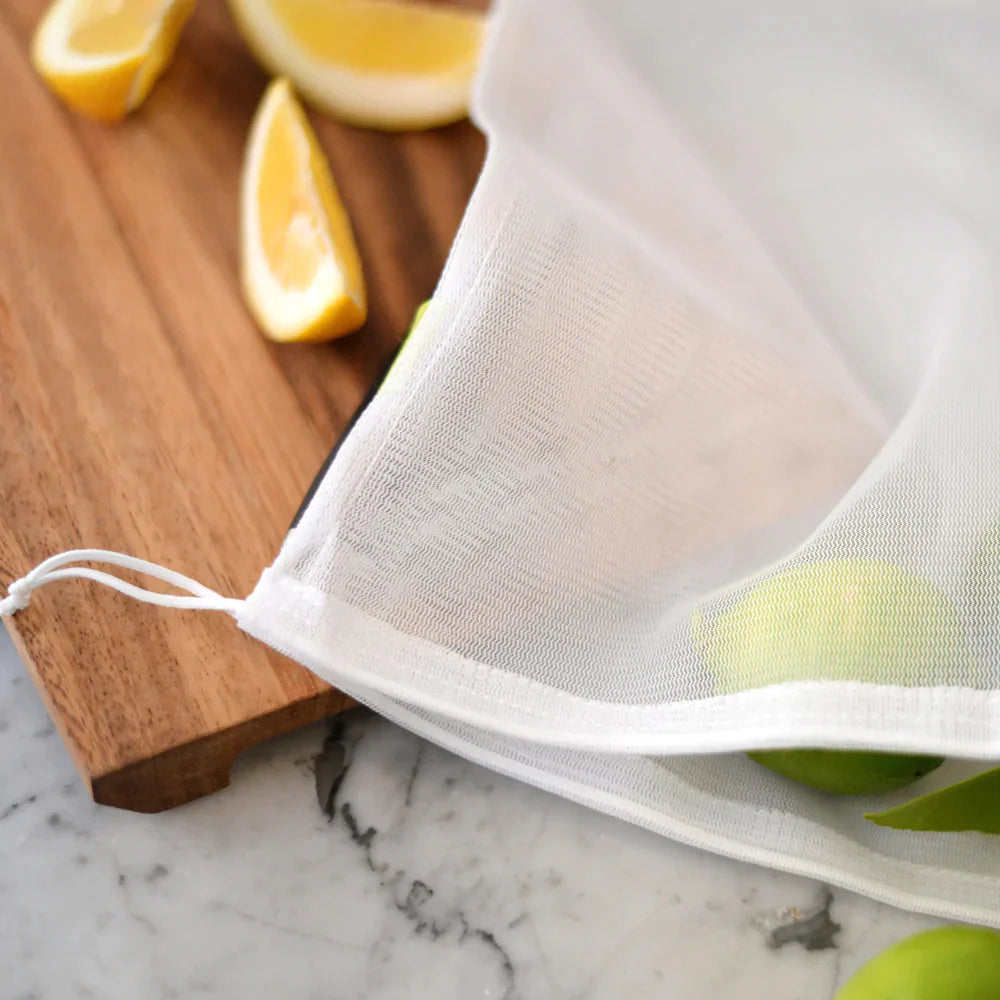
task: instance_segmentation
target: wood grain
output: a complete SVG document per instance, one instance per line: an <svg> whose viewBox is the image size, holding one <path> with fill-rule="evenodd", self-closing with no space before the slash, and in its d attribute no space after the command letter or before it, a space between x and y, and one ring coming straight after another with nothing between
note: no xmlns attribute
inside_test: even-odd
<svg viewBox="0 0 1000 1000"><path fill-rule="evenodd" d="M368 283L372 314L363 331L331 345L277 346L262 339L247 315L237 283L237 189L247 125L267 81L236 37L223 3L203 1L185 33L174 64L143 108L119 127L102 126L74 116L47 93L28 64L28 40L44 6L41 0L9 0L0 9L0 80L9 99L0 120L0 583L6 584L52 553L80 546L120 549L183 571L225 594L244 596L273 558L307 487L367 390L392 356L416 306L431 293L482 161L483 139L468 122L429 133L390 135L358 130L312 116L356 228ZM162 810L226 785L234 757L254 742L337 711L348 701L308 672L243 635L224 614L173 611L142 605L91 583L73 581L46 587L7 625L96 801L141 811Z"/></svg>

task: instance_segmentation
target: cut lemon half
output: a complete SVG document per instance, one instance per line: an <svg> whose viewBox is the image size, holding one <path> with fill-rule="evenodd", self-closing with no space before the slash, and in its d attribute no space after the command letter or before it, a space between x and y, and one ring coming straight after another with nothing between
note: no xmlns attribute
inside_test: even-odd
<svg viewBox="0 0 1000 1000"><path fill-rule="evenodd" d="M86 115L105 120L118 120L140 105L169 64L184 24L194 8L195 0L56 0L44 16L35 33L32 49L32 62L48 86L70 106Z"/></svg>
<svg viewBox="0 0 1000 1000"><path fill-rule="evenodd" d="M392 130L428 128L457 120L466 115L472 80L476 71L482 41L484 17L476 12L436 4L387 0L229 0L233 16L243 36L260 61L273 72L289 77L307 100L336 117L365 126Z"/></svg>
<svg viewBox="0 0 1000 1000"><path fill-rule="evenodd" d="M243 171L241 199L241 276L247 302L261 328L271 339L284 342L329 340L356 330L366 319L366 299L361 264L346 210L340 200L331 172L307 119L287 80L277 79L267 89L251 125Z"/></svg>

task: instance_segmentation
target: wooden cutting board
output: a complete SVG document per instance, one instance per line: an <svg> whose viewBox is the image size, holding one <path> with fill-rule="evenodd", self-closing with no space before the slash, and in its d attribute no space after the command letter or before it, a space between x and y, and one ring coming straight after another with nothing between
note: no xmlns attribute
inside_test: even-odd
<svg viewBox="0 0 1000 1000"><path fill-rule="evenodd" d="M237 187L247 126L266 81L235 33L222 0L204 0L184 33L174 64L141 110L120 126L103 126L76 117L51 98L28 64L29 41L45 0L7 0L0 9L0 88L6 96L0 131L0 583L5 586L47 556L72 547L101 547L141 556L174 568L229 596L245 596L274 556L312 478L374 381L394 354L415 308L433 289L483 159L483 139L469 123L421 134L390 135L358 130L312 116L355 226L369 287L370 318L364 330L339 343L314 346L273 346L257 333L245 310L237 283ZM54 583L36 593L29 609L5 621L95 801L135 810L159 811L224 787L234 758L253 743L343 709L349 701L303 669L240 633L228 615L149 607L86 581Z"/></svg>

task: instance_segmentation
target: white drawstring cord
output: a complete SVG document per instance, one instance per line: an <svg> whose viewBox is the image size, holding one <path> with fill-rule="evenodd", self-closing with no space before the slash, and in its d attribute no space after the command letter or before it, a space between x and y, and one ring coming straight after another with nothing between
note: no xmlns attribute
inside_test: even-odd
<svg viewBox="0 0 1000 1000"><path fill-rule="evenodd" d="M45 584L58 580L84 578L100 583L142 602L171 608L225 611L235 616L243 604L242 600L225 597L184 575L149 561L107 550L93 549L82 549L68 551L46 559L22 578L11 583L7 588L8 596L0 601L0 616L11 615L28 607L32 592ZM111 574L71 563L88 562L99 562L148 575L183 591L188 591L186 595L164 594L135 586Z"/></svg>

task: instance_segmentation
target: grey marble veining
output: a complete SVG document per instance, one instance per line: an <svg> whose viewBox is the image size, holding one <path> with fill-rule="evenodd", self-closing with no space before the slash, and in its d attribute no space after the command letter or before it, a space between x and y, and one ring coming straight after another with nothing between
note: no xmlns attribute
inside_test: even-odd
<svg viewBox="0 0 1000 1000"><path fill-rule="evenodd" d="M649 997L670 1000L830 1000L836 988L862 961L898 938L934 923L847 893L687 848L476 767L361 711L256 748L238 762L230 790L166 814L147 817L94 806L87 797L24 669L0 633L0 1000L156 1000L209 998L307 1000L617 1000Z"/></svg>

